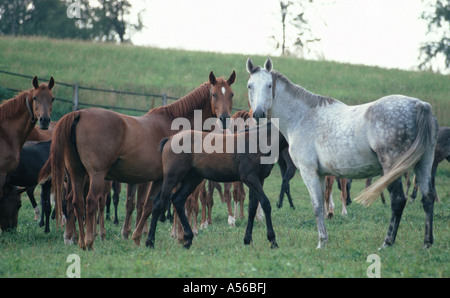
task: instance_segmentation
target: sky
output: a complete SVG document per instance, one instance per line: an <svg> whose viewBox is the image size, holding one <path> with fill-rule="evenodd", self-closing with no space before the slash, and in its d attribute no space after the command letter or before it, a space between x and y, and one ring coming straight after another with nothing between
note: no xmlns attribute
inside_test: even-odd
<svg viewBox="0 0 450 298"><path fill-rule="evenodd" d="M145 8L142 18L145 27L142 31L134 33L131 38L133 44L157 47L229 53L238 53L250 55L279 56L281 52L275 49L275 44L269 36L281 36L281 25L278 0L137 0L133 2L133 14ZM315 0L320 2L307 10L311 18L312 31L321 41L312 45L310 52L303 53L305 59L320 59L357 64L373 65L387 68L414 69L418 64L419 50L421 43L427 41L427 23L419 18L425 7L426 1L416 0ZM292 28L287 31L288 35L296 34Z"/></svg>

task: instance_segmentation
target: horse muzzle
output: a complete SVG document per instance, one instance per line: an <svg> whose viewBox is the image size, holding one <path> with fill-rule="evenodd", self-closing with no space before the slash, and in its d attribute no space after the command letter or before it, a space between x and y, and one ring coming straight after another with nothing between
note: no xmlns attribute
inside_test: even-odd
<svg viewBox="0 0 450 298"><path fill-rule="evenodd" d="M39 127L43 130L48 130L50 123L51 120L50 117L46 116L43 116L39 118Z"/></svg>
<svg viewBox="0 0 450 298"><path fill-rule="evenodd" d="M219 121L220 120L222 124L222 128L225 129L227 128L227 119L230 119L230 115L228 114L223 114L219 117Z"/></svg>
<svg viewBox="0 0 450 298"><path fill-rule="evenodd" d="M263 118L266 118L266 113L264 112L260 109L256 109L253 113L253 119L254 117L256 121L259 125L259 120Z"/></svg>

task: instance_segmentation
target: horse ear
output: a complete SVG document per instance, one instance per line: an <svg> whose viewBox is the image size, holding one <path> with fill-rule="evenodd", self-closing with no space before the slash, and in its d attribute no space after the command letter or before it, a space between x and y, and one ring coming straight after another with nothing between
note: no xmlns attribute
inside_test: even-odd
<svg viewBox="0 0 450 298"><path fill-rule="evenodd" d="M212 85L215 85L217 82L215 75L214 76L213 71L211 71L209 75L209 80Z"/></svg>
<svg viewBox="0 0 450 298"><path fill-rule="evenodd" d="M51 90L54 86L55 82L53 77L51 77L49 83L48 84L48 88Z"/></svg>
<svg viewBox="0 0 450 298"><path fill-rule="evenodd" d="M273 68L273 66L272 62L270 58L268 58L265 63L264 66L265 69L269 72L271 72Z"/></svg>
<svg viewBox="0 0 450 298"><path fill-rule="evenodd" d="M35 89L38 89L39 87L38 79L37 76L35 76L32 81L32 83Z"/></svg>
<svg viewBox="0 0 450 298"><path fill-rule="evenodd" d="M248 73L252 74L253 68L254 70L254 65L251 59L249 58L248 57L246 64L246 68Z"/></svg>
<svg viewBox="0 0 450 298"><path fill-rule="evenodd" d="M235 82L236 76L235 70L234 69L228 80L227 81L228 85L231 85Z"/></svg>

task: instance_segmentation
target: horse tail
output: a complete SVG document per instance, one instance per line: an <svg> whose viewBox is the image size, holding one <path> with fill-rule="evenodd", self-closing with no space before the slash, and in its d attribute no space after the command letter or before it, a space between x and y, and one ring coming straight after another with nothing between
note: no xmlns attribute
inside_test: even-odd
<svg viewBox="0 0 450 298"><path fill-rule="evenodd" d="M60 216L62 213L62 199L64 192L64 184L66 169L65 159L67 151L67 149L71 149L74 138L73 132L80 116L78 112L73 112L63 116L57 123L54 129L52 137L52 142L50 150L50 157L44 167L40 174L48 173L49 166L51 170L50 170L52 182L52 188L55 198L55 205L57 225L59 227L60 220Z"/></svg>
<svg viewBox="0 0 450 298"><path fill-rule="evenodd" d="M436 136L438 128L437 121L431 110L430 104L422 101L417 101L416 104L417 113L416 118L416 124L418 132L414 141L411 146L396 162L390 170L381 177L373 184L367 188L355 198L355 201L367 206L371 205L380 195L385 188L416 164L422 157L431 144L433 144Z"/></svg>
<svg viewBox="0 0 450 298"><path fill-rule="evenodd" d="M159 145L159 150L162 154L163 150L163 149L165 145L169 139L169 137L165 137L167 138L162 139Z"/></svg>

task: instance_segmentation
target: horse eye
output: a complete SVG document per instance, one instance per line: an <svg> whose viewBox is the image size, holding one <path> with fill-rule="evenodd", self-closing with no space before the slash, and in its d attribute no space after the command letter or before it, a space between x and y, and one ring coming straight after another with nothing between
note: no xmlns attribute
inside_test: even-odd
<svg viewBox="0 0 450 298"><path fill-rule="evenodd" d="M251 89L251 86L249 85L246 86L248 87L246 88Z"/></svg>
<svg viewBox="0 0 450 298"><path fill-rule="evenodd" d="M33 96L33 100L37 101L35 100L37 100L36 96Z"/></svg>
<svg viewBox="0 0 450 298"><path fill-rule="evenodd" d="M234 97L234 93L231 93L231 97Z"/></svg>
<svg viewBox="0 0 450 298"><path fill-rule="evenodd" d="M213 96L213 98L217 98L217 94L214 93Z"/></svg>
<svg viewBox="0 0 450 298"><path fill-rule="evenodd" d="M268 87L269 89L272 88L272 85L269 85Z"/></svg>

